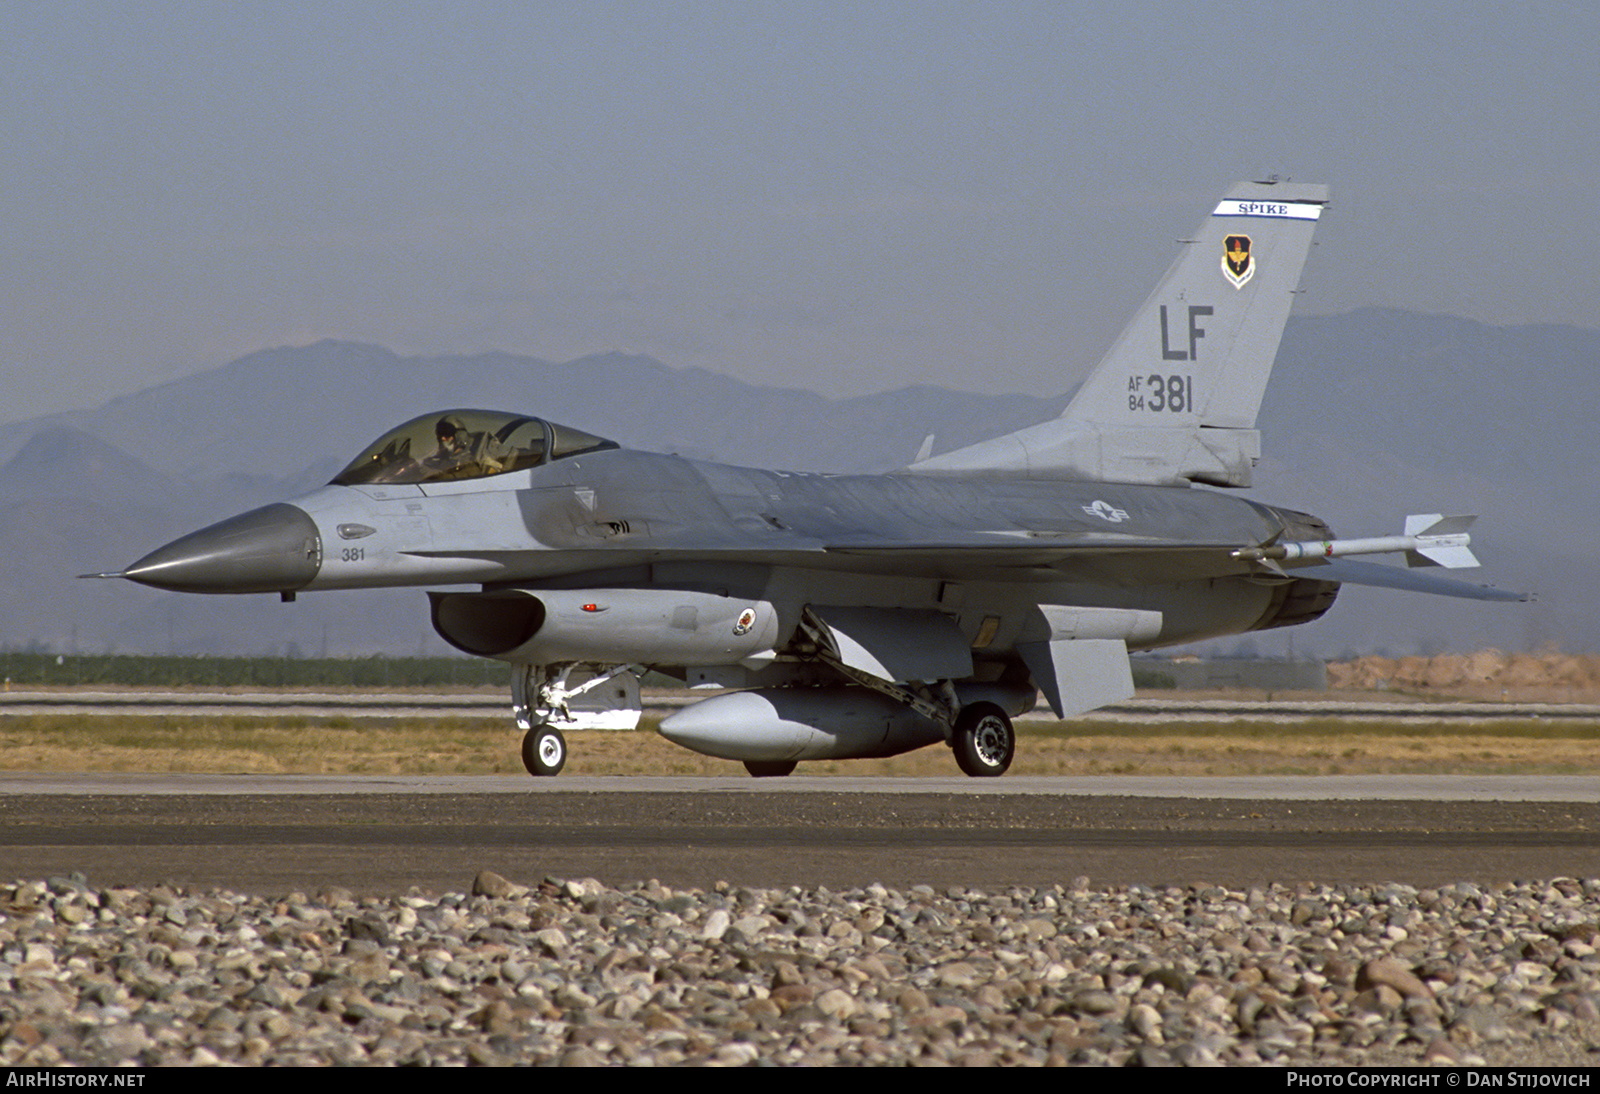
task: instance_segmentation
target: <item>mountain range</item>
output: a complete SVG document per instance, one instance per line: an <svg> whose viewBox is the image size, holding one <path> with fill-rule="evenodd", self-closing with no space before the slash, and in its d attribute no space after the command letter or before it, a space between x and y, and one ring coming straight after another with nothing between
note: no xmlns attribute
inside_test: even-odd
<svg viewBox="0 0 1600 1094"><path fill-rule="evenodd" d="M185 531L320 486L378 434L414 415L451 407L501 408L540 415L635 447L739 464L830 472L885 471L906 465L930 432L940 452L1059 415L1071 391L1051 399L920 386L834 401L804 390L753 385L700 369L676 369L649 358L611 354L558 363L506 354L409 358L372 345L322 342L255 352L219 368L84 409L0 426L0 547L13 562L0 593L0 646L98 652L412 654L441 652L419 590L311 594L285 605L273 597L195 597L73 576L122 566ZM1367 308L1346 314L1291 319L1259 420L1265 453L1250 496L1318 513L1347 536L1397 533L1407 512L1480 513L1473 541L1486 569L1465 577L1537 593L1534 605L1486 604L1346 587L1332 613L1309 626L1247 637L1228 651L1310 655L1558 646L1575 651L1600 649L1600 596L1590 579L1600 523L1592 477L1600 454L1600 331L1560 326L1492 327L1457 318Z"/></svg>

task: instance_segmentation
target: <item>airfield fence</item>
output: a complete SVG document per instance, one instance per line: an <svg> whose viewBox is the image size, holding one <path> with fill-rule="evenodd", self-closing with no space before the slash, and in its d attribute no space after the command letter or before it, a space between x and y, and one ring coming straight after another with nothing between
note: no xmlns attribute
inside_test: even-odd
<svg viewBox="0 0 1600 1094"><path fill-rule="evenodd" d="M114 686L320 688L509 687L510 667L502 662L461 658L396 658L380 656L353 658L234 657L98 654L63 654L33 651L0 651L0 677L6 687Z"/></svg>
<svg viewBox="0 0 1600 1094"><path fill-rule="evenodd" d="M168 687L347 688L378 689L460 687L510 688L510 666L499 661L451 657L399 658L380 655L343 658L275 656L245 657L59 653L32 649L0 651L0 679L5 687L144 686ZM1271 690L1324 690L1328 684L1322 663L1246 662L1225 659L1181 664L1154 658L1135 658L1132 678L1139 689L1262 687ZM650 672L642 682L647 688L678 688L682 684Z"/></svg>

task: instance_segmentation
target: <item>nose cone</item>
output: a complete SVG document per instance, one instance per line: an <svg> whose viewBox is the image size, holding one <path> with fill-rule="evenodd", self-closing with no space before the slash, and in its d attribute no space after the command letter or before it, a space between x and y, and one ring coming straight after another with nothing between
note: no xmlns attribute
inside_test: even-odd
<svg viewBox="0 0 1600 1094"><path fill-rule="evenodd" d="M319 573L322 554L320 535L310 516L293 505L278 503L248 512L182 537L140 559L118 576L165 590L205 593L234 593L287 592L303 588Z"/></svg>

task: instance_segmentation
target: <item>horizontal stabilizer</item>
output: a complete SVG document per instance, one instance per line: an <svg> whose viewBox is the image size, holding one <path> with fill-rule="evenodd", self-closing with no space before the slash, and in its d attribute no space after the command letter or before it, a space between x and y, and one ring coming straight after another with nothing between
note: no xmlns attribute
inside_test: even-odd
<svg viewBox="0 0 1600 1094"><path fill-rule="evenodd" d="M1430 573L1421 572L1354 559L1334 559L1308 572L1316 578L1349 584L1387 588L1486 601L1526 602L1534 599L1528 594L1475 585Z"/></svg>

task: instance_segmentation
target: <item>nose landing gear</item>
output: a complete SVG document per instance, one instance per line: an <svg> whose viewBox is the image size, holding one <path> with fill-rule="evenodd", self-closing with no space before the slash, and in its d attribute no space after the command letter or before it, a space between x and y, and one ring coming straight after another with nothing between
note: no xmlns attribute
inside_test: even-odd
<svg viewBox="0 0 1600 1094"><path fill-rule="evenodd" d="M530 729L524 736L521 751L523 762L528 772L535 777L554 776L560 773L566 761L567 749L564 737L558 729L548 725L541 725Z"/></svg>

